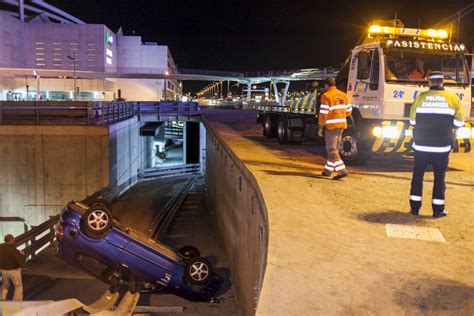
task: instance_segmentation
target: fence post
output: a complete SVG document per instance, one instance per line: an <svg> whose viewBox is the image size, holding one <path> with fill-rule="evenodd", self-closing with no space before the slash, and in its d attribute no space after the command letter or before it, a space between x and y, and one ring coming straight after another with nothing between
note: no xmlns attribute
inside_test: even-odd
<svg viewBox="0 0 474 316"><path fill-rule="evenodd" d="M104 111L104 107L102 102L100 102L101 114L101 125L105 125L105 120L104 122L105 118Z"/></svg>
<svg viewBox="0 0 474 316"><path fill-rule="evenodd" d="M38 103L39 102L35 101L36 115L36 120L38 126L39 124L39 110Z"/></svg>
<svg viewBox="0 0 474 316"><path fill-rule="evenodd" d="M90 102L86 102L86 109L87 121L87 125L90 125L90 119L89 110L93 108L90 107Z"/></svg>

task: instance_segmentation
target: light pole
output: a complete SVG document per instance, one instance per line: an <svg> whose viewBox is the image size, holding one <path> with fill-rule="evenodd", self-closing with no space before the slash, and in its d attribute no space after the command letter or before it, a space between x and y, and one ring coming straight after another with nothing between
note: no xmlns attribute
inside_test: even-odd
<svg viewBox="0 0 474 316"><path fill-rule="evenodd" d="M167 99L167 80L165 77L164 82L164 90L163 88L164 94L164 100L166 103ZM165 76L168 76L169 75L169 71L165 71Z"/></svg>
<svg viewBox="0 0 474 316"><path fill-rule="evenodd" d="M74 101L77 101L76 92L76 54L77 53L73 52L73 57L68 55L67 58L73 61L73 85L74 85L73 89Z"/></svg>

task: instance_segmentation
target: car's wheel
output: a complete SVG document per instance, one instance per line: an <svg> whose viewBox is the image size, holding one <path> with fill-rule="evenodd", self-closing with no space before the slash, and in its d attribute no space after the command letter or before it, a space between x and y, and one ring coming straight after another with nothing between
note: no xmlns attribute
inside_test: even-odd
<svg viewBox="0 0 474 316"><path fill-rule="evenodd" d="M263 129L263 135L267 138L275 138L277 135L277 128L278 120L277 122L278 117L274 115L268 114L266 114L264 118Z"/></svg>
<svg viewBox="0 0 474 316"><path fill-rule="evenodd" d="M177 253L185 260L189 260L193 258L200 257L200 253L198 249L196 247L190 246L184 246L178 250Z"/></svg>
<svg viewBox="0 0 474 316"><path fill-rule="evenodd" d="M204 258L197 257L189 260L186 267L185 273L185 277L191 284L198 285L203 285L208 283L211 278L213 274L213 269L210 263Z"/></svg>
<svg viewBox="0 0 474 316"><path fill-rule="evenodd" d="M353 130L347 130L343 133L339 147L339 152L341 157L347 165L362 165L366 163L371 157L371 153L365 150L361 149L360 141Z"/></svg>
<svg viewBox="0 0 474 316"><path fill-rule="evenodd" d="M104 207L108 209L109 210L111 210L111 205L110 201L109 201L105 199L95 199L90 203L90 207Z"/></svg>
<svg viewBox="0 0 474 316"><path fill-rule="evenodd" d="M289 134L288 125L286 120L284 117L280 117L278 120L277 137L278 143L284 145L284 144L288 144L288 132Z"/></svg>
<svg viewBox="0 0 474 316"><path fill-rule="evenodd" d="M85 213L82 218L82 226L88 235L94 237L100 238L104 234L111 228L113 221L112 213L108 208L101 206L90 207Z"/></svg>

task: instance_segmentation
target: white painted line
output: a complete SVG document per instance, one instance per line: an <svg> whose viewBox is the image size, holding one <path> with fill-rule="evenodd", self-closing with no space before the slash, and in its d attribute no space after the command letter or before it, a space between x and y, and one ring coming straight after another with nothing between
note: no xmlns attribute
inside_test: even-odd
<svg viewBox="0 0 474 316"><path fill-rule="evenodd" d="M390 224L386 224L386 233L388 237L395 238L413 239L429 241L446 242L440 230L436 228L431 227L417 226L408 225Z"/></svg>

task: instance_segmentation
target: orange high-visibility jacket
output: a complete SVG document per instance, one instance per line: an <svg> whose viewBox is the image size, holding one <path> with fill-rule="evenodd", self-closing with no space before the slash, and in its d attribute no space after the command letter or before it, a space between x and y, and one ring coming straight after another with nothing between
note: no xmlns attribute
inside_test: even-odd
<svg viewBox="0 0 474 316"><path fill-rule="evenodd" d="M318 121L320 127L326 126L326 128L331 130L340 128L345 129L347 128L347 124L346 117L350 116L352 112L352 107L346 94L335 87L330 87L321 97L321 104L320 108Z"/></svg>

